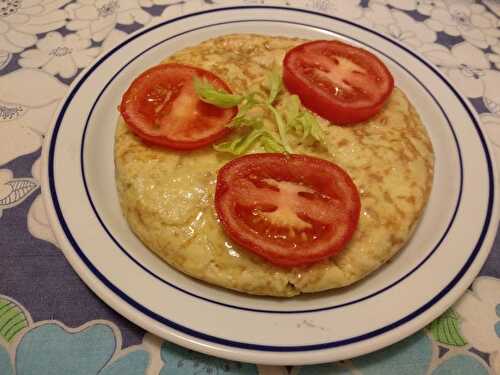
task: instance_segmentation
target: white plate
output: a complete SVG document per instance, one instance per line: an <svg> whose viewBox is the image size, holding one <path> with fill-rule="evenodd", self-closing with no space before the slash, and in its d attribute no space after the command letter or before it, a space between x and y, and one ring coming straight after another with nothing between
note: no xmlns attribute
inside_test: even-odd
<svg viewBox="0 0 500 375"><path fill-rule="evenodd" d="M279 8L246 7L212 10L170 20L137 33L104 55L74 83L58 114L53 130L47 140L44 157L46 171L43 190L53 226L66 256L77 273L105 302L139 326L175 343L212 355L248 362L272 364L306 364L332 361L360 355L389 345L417 331L447 309L468 287L484 262L494 238L497 221L495 170L489 148L476 117L468 104L436 69L409 49L375 32L347 21L302 10ZM113 147L117 105L125 89L136 75L175 51L215 35L251 32L312 38L339 38L372 50L386 62L401 87L416 106L431 137L436 157L434 185L428 206L412 240L394 260L364 281L346 289L285 300L247 296L216 288L189 278L170 268L151 253L133 236L120 212L114 181Z"/></svg>

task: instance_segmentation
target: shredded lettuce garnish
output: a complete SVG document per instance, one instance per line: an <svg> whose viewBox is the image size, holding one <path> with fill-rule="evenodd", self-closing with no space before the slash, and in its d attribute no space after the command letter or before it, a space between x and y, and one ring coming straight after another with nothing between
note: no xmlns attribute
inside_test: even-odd
<svg viewBox="0 0 500 375"><path fill-rule="evenodd" d="M225 152L237 155L242 155L257 147L261 148L268 152L280 152L293 153L293 149L290 144L289 137L293 132L295 140L298 136L302 142L309 138L325 145L325 133L314 116L308 110L303 110L298 96L294 95L283 98L278 106L273 105L283 86L281 72L275 68L267 75L267 86L268 92L267 96L260 92L254 91L244 95L229 94L216 88L208 81L194 78L195 91L201 100L222 108L228 108L239 106L238 115L227 125L235 129L234 135L230 140L214 145L214 149L220 152ZM271 114L274 121L272 126L265 126L263 112L266 111Z"/></svg>
<svg viewBox="0 0 500 375"><path fill-rule="evenodd" d="M269 132L265 134L264 133L260 140L265 151L268 152L282 153L285 152L285 149L281 143L276 138L272 133Z"/></svg>
<svg viewBox="0 0 500 375"><path fill-rule="evenodd" d="M227 152L236 155L241 155L247 152L257 140L259 138L262 136L263 132L261 129L254 129L244 137L237 137L232 140L214 145L214 150L221 152Z"/></svg>
<svg viewBox="0 0 500 375"><path fill-rule="evenodd" d="M307 112L305 112L304 116L304 120L310 130L309 129L310 134L313 138L319 142L324 145L326 145L326 135L325 131L321 128L316 118L311 113Z"/></svg>
<svg viewBox="0 0 500 375"><path fill-rule="evenodd" d="M280 91L282 86L282 78L280 73L278 69L276 67L268 74L268 78L267 76L269 91L268 104L272 105Z"/></svg>
<svg viewBox="0 0 500 375"><path fill-rule="evenodd" d="M284 107L286 118L286 120L288 124L293 124L299 115L300 113L300 107L301 105L299 97L296 95L292 95L285 101L284 106Z"/></svg>
<svg viewBox="0 0 500 375"><path fill-rule="evenodd" d="M299 96L293 95L286 100L284 105L286 118L288 126L295 130L297 134L301 135L301 140L303 141L309 136L322 144L325 144L325 132L320 126L316 118L309 112L305 110L301 110Z"/></svg>
<svg viewBox="0 0 500 375"><path fill-rule="evenodd" d="M207 103L212 104L218 107L225 108L229 108L234 107L241 103L244 98L240 95L236 95L225 92L214 87L211 83L206 80L199 79L198 77L194 77L194 86L196 93L201 100Z"/></svg>
<svg viewBox="0 0 500 375"><path fill-rule="evenodd" d="M251 111L258 107L258 106L262 104L262 97L261 93L257 92L251 92L245 96L239 108L238 114L232 121L229 125L231 127L246 126L250 126L254 127L254 122L258 121L262 122L262 119L251 115Z"/></svg>
<svg viewBox="0 0 500 375"><path fill-rule="evenodd" d="M282 143L284 148L287 153L292 153L293 151L288 142L287 137L287 131L286 124L282 116L272 105L268 104L267 107L270 110L274 117L277 125L280 138L281 142Z"/></svg>

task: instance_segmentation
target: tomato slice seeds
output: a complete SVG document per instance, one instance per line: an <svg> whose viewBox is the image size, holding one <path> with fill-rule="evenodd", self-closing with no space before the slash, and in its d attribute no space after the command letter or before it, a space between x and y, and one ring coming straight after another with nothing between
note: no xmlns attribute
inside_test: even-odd
<svg viewBox="0 0 500 375"><path fill-rule="evenodd" d="M352 180L343 169L335 164L325 160L303 155L270 154L248 154L232 160L221 168L218 175L215 197L215 208L227 235L237 244L261 256L274 264L287 267L307 265L329 257L341 251L352 236L358 223L360 208L360 200L358 191Z"/></svg>
<svg viewBox="0 0 500 375"><path fill-rule="evenodd" d="M149 143L164 147L182 150L194 149L208 145L225 136L230 131L226 126L237 113L237 108L223 109L201 101L196 94L193 81L194 77L207 80L216 87L230 93L231 91L225 82L212 73L203 69L175 63L168 63L159 65L147 70L134 80L124 95L119 109L130 130L143 140Z"/></svg>
<svg viewBox="0 0 500 375"><path fill-rule="evenodd" d="M306 42L292 49L285 55L283 66L283 80L285 85L290 92L299 96L303 105L314 112L337 125L344 125L357 123L368 119L380 111L392 92L394 85L394 79L384 63L373 54L364 49L358 48L339 41L330 40Z"/></svg>

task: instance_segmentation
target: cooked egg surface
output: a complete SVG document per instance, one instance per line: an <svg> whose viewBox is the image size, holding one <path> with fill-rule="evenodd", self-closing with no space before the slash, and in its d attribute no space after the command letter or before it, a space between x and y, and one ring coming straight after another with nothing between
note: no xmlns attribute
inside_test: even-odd
<svg viewBox="0 0 500 375"><path fill-rule="evenodd" d="M235 156L215 151L210 147L190 152L180 152L145 145L129 131L121 118L118 122L115 145L116 180L121 206L131 229L143 243L171 266L197 279L223 287L251 294L287 297L345 286L358 281L385 263L408 241L428 199L432 183L433 169L433 154L432 145L417 113L402 91L396 88L382 111L369 121L354 126L340 127L318 118L322 127L327 133L327 148L316 143L303 144L298 140L291 140L294 151L330 160L344 168L353 179L359 190L362 204L359 225L352 239L341 253L311 266L288 269L275 266L246 250L236 246L226 237L215 213L214 202L215 183L218 169ZM235 93L243 94L251 90L265 91L265 76L273 66L280 67L286 51L303 42L297 39L246 34L222 36L180 51L166 60L200 67L212 71L225 80ZM284 88L277 99L278 107L288 94Z"/></svg>

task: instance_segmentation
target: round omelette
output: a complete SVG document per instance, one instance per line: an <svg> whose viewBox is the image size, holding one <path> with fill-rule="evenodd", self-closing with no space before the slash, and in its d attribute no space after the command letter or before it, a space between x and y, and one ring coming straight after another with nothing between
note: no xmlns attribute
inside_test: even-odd
<svg viewBox="0 0 500 375"><path fill-rule="evenodd" d="M236 156L215 150L210 146L189 152L172 150L146 145L128 129L121 117L118 122L115 143L116 180L121 207L131 229L146 246L174 268L197 279L226 288L252 294L287 297L341 287L354 283L380 267L400 250L409 239L429 197L433 175L433 152L431 143L424 127L412 104L401 90L396 87L382 110L370 120L351 126L337 126L317 116L318 120L326 135L326 146L296 142L293 146L295 152L330 160L340 166L351 176L359 191L361 202L361 212L357 229L345 248L338 254L309 266L289 268L276 266L247 250L237 247L225 234L218 220L214 205L214 195L218 169ZM263 90L263 78L271 67L280 67L286 51L305 41L292 38L243 34L218 37L178 52L164 61L186 64L210 70L226 81L234 93L244 93L250 90ZM289 93L283 88L276 101L278 107Z"/></svg>

